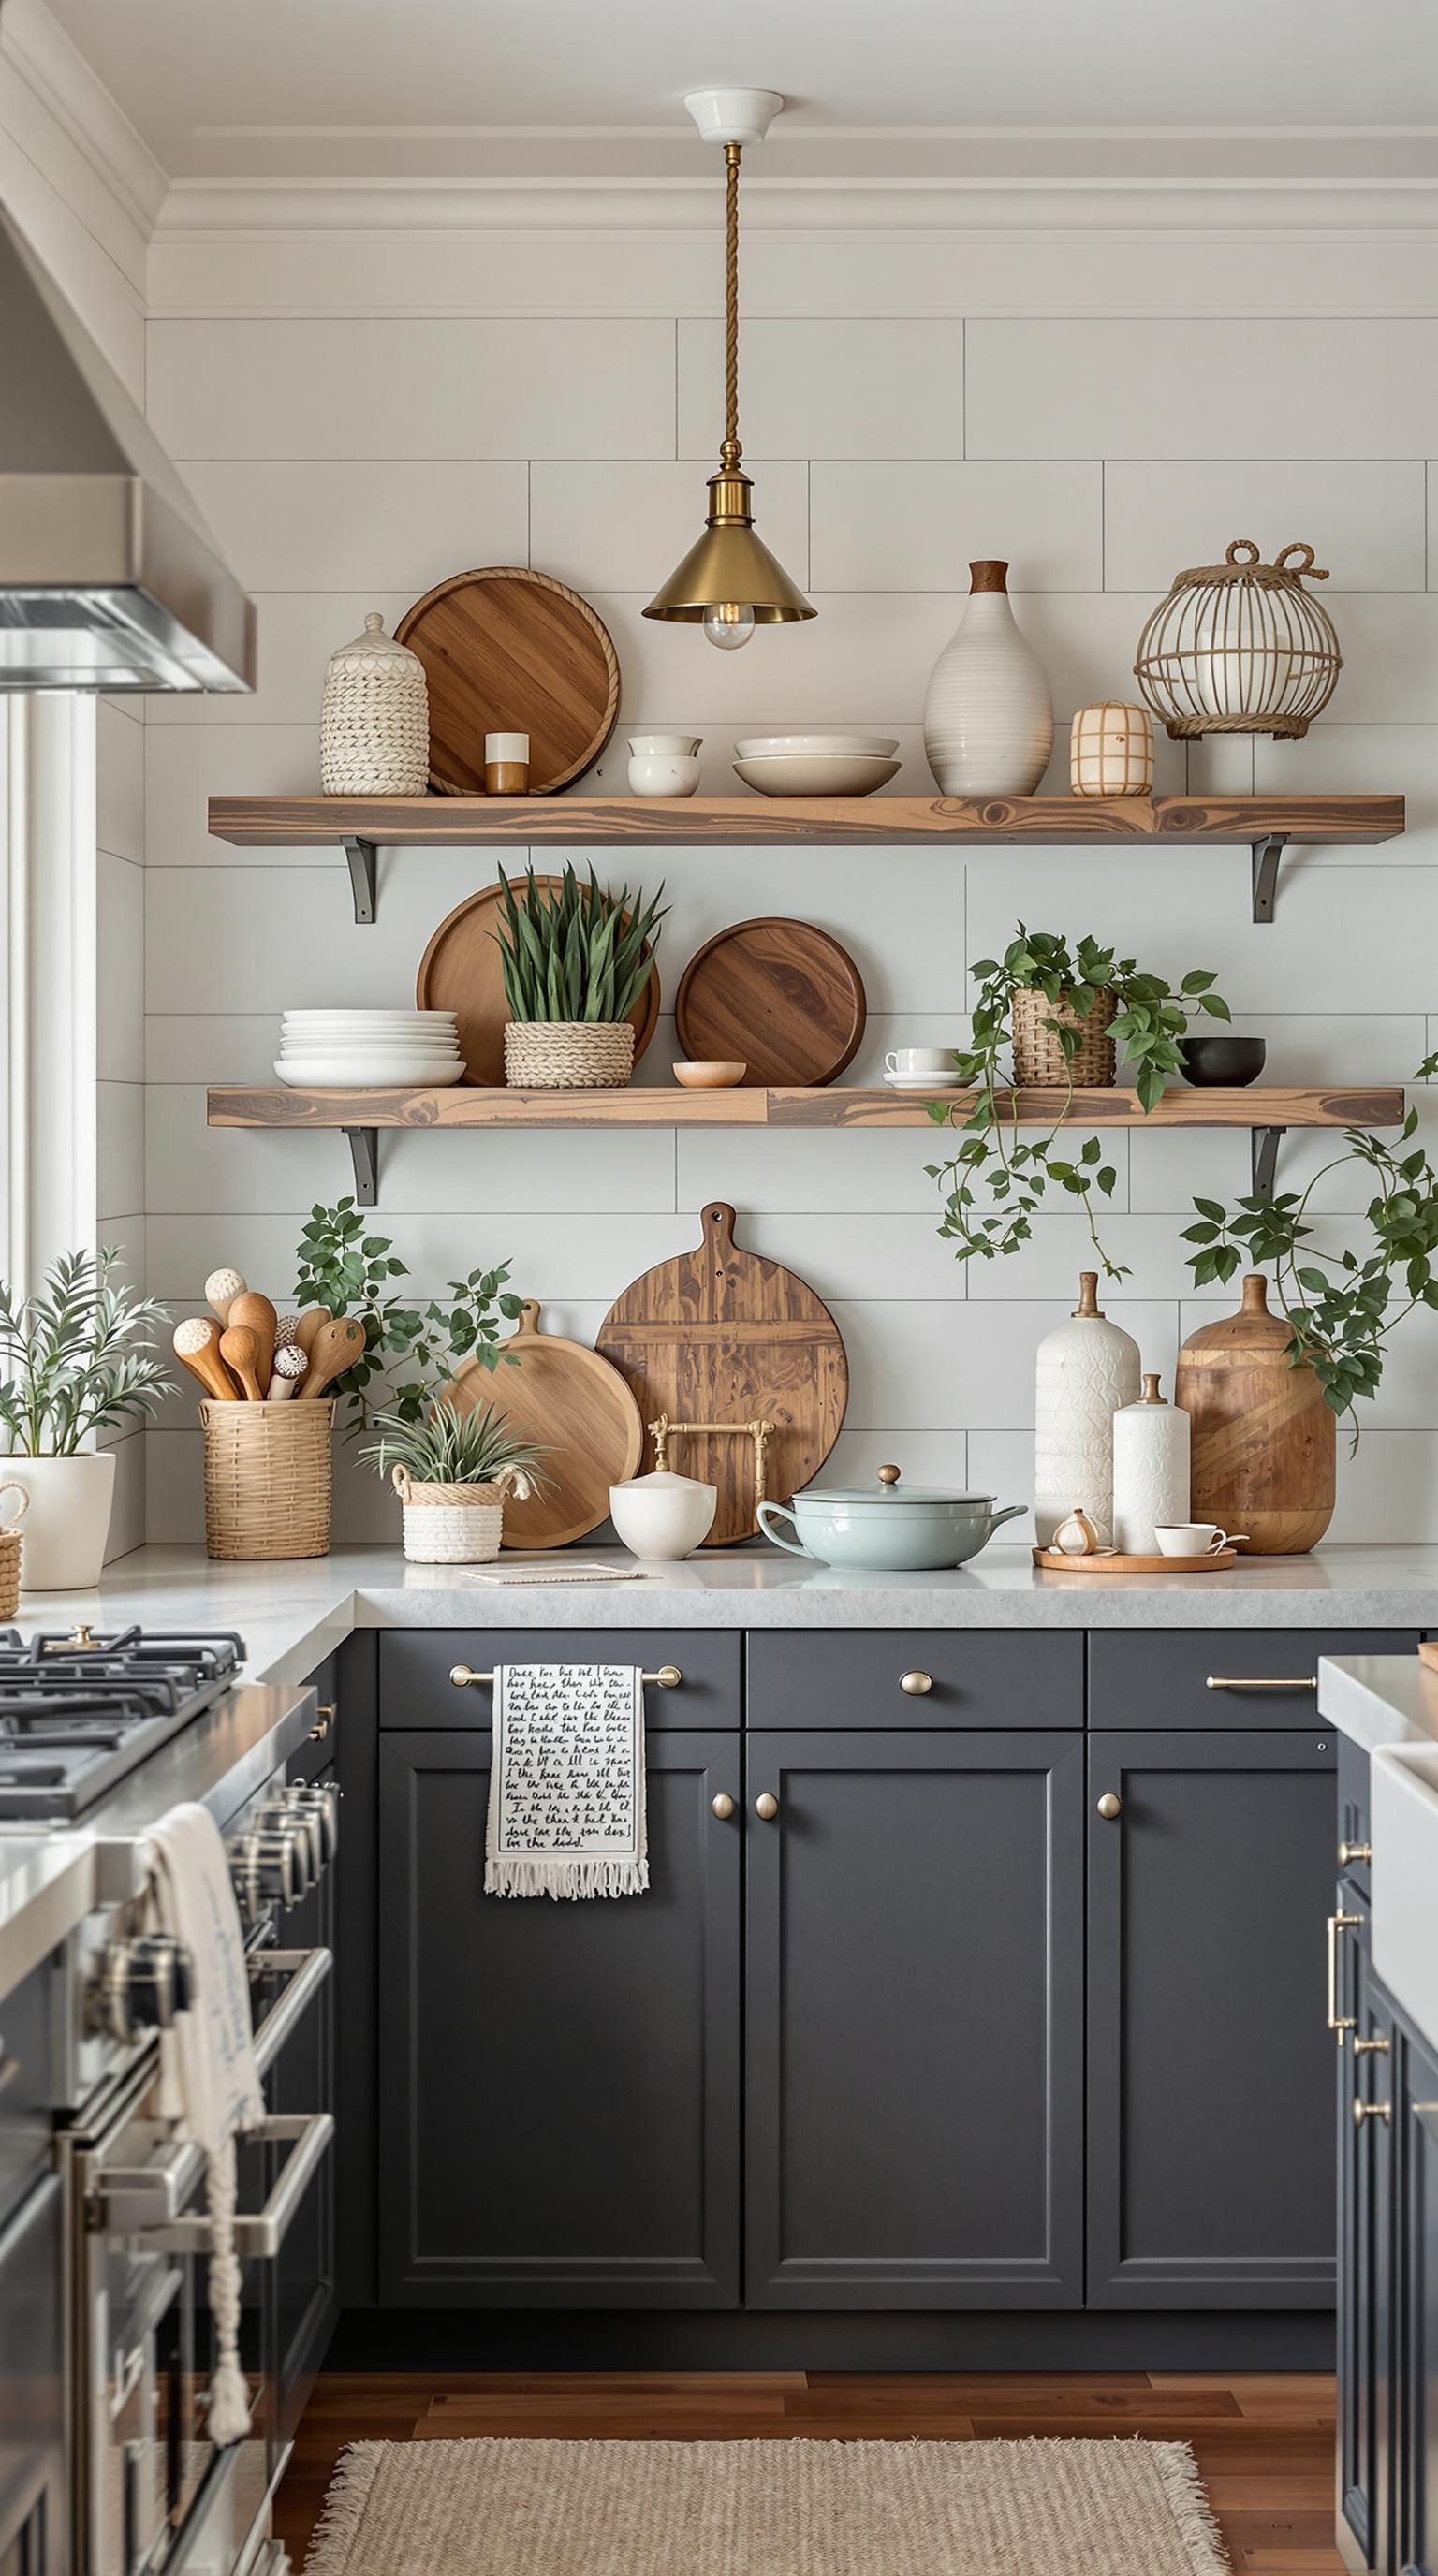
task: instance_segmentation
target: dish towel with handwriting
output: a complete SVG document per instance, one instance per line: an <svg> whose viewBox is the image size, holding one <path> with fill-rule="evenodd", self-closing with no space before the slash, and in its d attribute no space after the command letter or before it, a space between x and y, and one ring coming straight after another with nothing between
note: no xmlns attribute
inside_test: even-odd
<svg viewBox="0 0 1438 2576"><path fill-rule="evenodd" d="M234 2238L236 2199L235 2135L263 2117L264 2104L254 2057L249 1986L243 1937L223 1841L211 1814L197 1803L174 1806L149 1832L151 1905L161 1930L182 1944L191 1960L192 2002L161 2035L161 2115L173 2121L175 2136L204 2150L207 2162L207 2202L211 2232L210 2297L217 2357L209 2388L208 2435L219 2448L239 2440L250 2428L249 2394L238 2356L241 2279Z"/></svg>
<svg viewBox="0 0 1438 2576"><path fill-rule="evenodd" d="M494 1675L493 1757L486 1837L485 1894L572 1899L632 1895L648 1891L642 1670L627 1665L500 1665Z"/></svg>

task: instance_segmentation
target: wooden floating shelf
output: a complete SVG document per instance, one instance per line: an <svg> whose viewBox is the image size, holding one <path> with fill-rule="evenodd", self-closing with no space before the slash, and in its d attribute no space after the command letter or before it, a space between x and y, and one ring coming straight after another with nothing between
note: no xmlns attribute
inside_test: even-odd
<svg viewBox="0 0 1438 2576"><path fill-rule="evenodd" d="M321 1090L215 1087L208 1092L209 1125L250 1129L341 1129L350 1137L360 1204L377 1203L377 1131L397 1129L501 1130L661 1128L838 1129L882 1127L936 1130L926 1112L926 1098L946 1098L958 1125L972 1104L973 1093L899 1094L886 1087L760 1088L692 1092L677 1086L586 1091L534 1091L461 1085L447 1088ZM1290 1128L1396 1127L1406 1114L1402 1087L1173 1088L1153 1111L1145 1114L1132 1088L1084 1090L1073 1095L1068 1122L1080 1127L1232 1128L1253 1136L1253 1188L1271 1190L1278 1138ZM1062 1088L1035 1088L1000 1096L1022 1125L1050 1125L1064 1116L1067 1095Z"/></svg>
<svg viewBox="0 0 1438 2576"><path fill-rule="evenodd" d="M1406 810L1402 796L1186 796L1083 799L1066 796L976 799L879 795L863 798L768 799L755 795L676 799L608 798L566 793L548 797L211 797L209 833L238 847L343 847L350 864L357 921L375 920L375 854L380 846L676 847L733 844L756 846L1145 846L1247 846L1252 852L1254 919L1271 920L1279 857L1286 846L1323 844L1374 845L1403 833Z"/></svg>

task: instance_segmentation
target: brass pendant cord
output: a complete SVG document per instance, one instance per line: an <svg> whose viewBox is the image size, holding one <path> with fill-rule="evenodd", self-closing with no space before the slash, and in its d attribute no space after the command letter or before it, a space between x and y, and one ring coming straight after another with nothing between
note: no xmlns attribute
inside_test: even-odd
<svg viewBox="0 0 1438 2576"><path fill-rule="evenodd" d="M725 467L737 466L743 451L738 433L739 254L739 174L742 146L736 142L726 143L725 264L726 325L725 334L725 433L720 453Z"/></svg>

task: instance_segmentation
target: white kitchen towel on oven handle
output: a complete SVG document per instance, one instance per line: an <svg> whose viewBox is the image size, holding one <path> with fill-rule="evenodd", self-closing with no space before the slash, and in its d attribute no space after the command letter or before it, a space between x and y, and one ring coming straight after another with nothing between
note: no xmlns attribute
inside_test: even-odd
<svg viewBox="0 0 1438 2576"><path fill-rule="evenodd" d="M149 1832L151 1901L161 1929L181 1943L190 1956L192 1981L191 2003L161 2035L161 2112L175 2123L177 2136L202 2147L207 2157L207 2196L211 2233L210 2300L218 2356L209 2386L208 2436L220 2448L239 2440L249 2428L249 2397L238 2354L241 2281L234 2240L236 2200L235 2134L255 2126L265 2108L254 2056L249 1984L243 1937L223 1842L211 1815L197 1803L173 1806Z"/></svg>
<svg viewBox="0 0 1438 2576"><path fill-rule="evenodd" d="M485 1894L498 1896L584 1899L642 1894L649 1889L642 1670L628 1665L500 1665L494 1673L493 1752L485 1850Z"/></svg>

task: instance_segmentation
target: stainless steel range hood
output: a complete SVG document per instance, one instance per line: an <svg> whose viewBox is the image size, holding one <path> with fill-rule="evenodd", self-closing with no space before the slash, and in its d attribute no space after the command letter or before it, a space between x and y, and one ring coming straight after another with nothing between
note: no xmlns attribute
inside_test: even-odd
<svg viewBox="0 0 1438 2576"><path fill-rule="evenodd" d="M183 484L140 412L31 248L0 208L0 692L30 690L236 692L254 685L253 607L221 559Z"/></svg>

